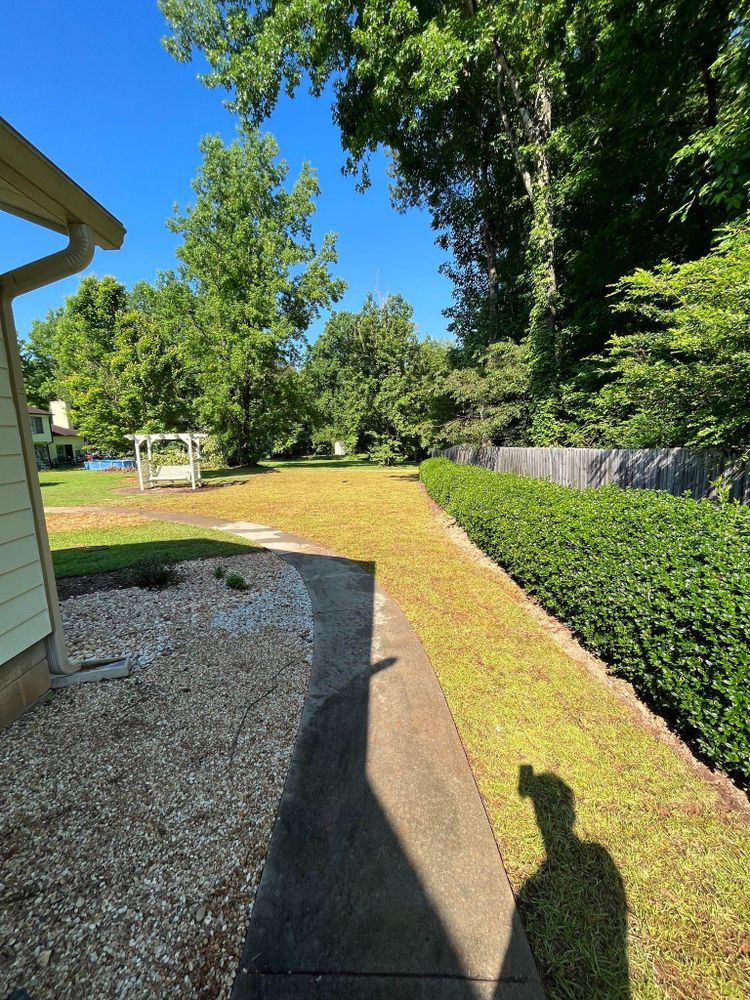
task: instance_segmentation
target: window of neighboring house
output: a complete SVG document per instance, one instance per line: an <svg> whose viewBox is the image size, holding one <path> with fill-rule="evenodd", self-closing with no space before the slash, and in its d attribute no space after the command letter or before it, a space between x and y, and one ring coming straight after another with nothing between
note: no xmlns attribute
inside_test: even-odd
<svg viewBox="0 0 750 1000"><path fill-rule="evenodd" d="M39 416L31 416L32 434L44 434L44 427L42 418Z"/></svg>

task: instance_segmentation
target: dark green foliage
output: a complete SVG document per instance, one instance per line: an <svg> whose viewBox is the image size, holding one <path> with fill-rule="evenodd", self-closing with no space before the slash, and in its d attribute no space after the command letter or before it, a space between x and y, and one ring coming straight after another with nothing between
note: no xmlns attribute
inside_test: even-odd
<svg viewBox="0 0 750 1000"><path fill-rule="evenodd" d="M71 417L87 444L112 450L129 449L123 435L138 430L160 431L185 428L191 424L196 388L183 362L180 326L166 322L162 303L171 291L164 281L153 287L138 282L130 295L124 285L111 276L82 278L76 292L66 298L64 305L33 324L28 344L23 352L25 382L31 399L41 406L58 397L67 400Z"/></svg>
<svg viewBox="0 0 750 1000"><path fill-rule="evenodd" d="M443 459L430 459L421 466L421 477L433 499L451 514L480 548L512 573L548 610L570 624L582 641L636 687L706 758L734 775L750 777L750 532L750 510L741 506L678 498L660 492L609 487L581 491L540 480L460 466Z"/></svg>
<svg viewBox="0 0 750 1000"><path fill-rule="evenodd" d="M310 228L320 187L310 165L304 164L295 183L286 187L288 169L272 136L248 129L226 147L218 136L205 136L200 143L204 159L193 185L195 202L171 220L168 227L183 238L176 254L181 261L180 280L192 295L194 306L184 331L185 349L199 388L197 408L200 421L213 432L231 464L252 465L279 440L289 436L303 407L297 369L306 330L321 311L340 299L346 284L329 273L336 260L335 235L328 233L317 246Z"/></svg>
<svg viewBox="0 0 750 1000"><path fill-rule="evenodd" d="M223 566L218 565L213 568L213 576L219 580L224 579L226 572Z"/></svg>
<svg viewBox="0 0 750 1000"><path fill-rule="evenodd" d="M248 585L245 578L238 574L232 573L225 576L224 579L226 584L230 589L243 591L248 589Z"/></svg>
<svg viewBox="0 0 750 1000"><path fill-rule="evenodd" d="M287 0L283 4L238 0L159 0L172 32L165 45L177 60L206 57L205 83L228 90L231 107L254 126L270 116L281 95L307 85L315 96L330 92L348 168L366 183L369 158L379 145L392 153L393 200L400 209L418 205L429 210L440 245L451 252L444 269L455 283L455 304L449 312L450 329L474 355L501 338L526 342L531 393L529 439L535 444L567 443L579 430L570 387L613 335L623 332L623 319L609 308L608 291L623 275L670 260L678 264L704 256L715 230L747 210L749 181L748 0L640 0L581 0L575 3L456 0L386 3L381 0Z"/></svg>
<svg viewBox="0 0 750 1000"><path fill-rule="evenodd" d="M63 307L34 324L22 357L30 399L42 406L57 395L68 402L71 415L87 444L112 450L129 449L124 435L136 431L171 431L204 426L212 433L204 454L209 464L252 465L278 441L293 440L307 407L298 373L305 332L320 310L336 302L346 286L329 272L336 260L335 237L328 233L317 246L310 229L319 188L311 167L305 163L295 184L286 187L287 169L273 137L248 130L226 147L216 135L200 141L204 160L193 183L194 203L168 221L169 228L183 239L176 252L181 264L177 273L161 273L154 285L138 281L130 292L114 277L85 276Z"/></svg>
<svg viewBox="0 0 750 1000"><path fill-rule="evenodd" d="M330 452L336 440L344 440L349 453L365 451L375 463L387 465L401 460L421 458L439 439L439 427L446 415L445 379L448 372L448 349L446 344L429 339L419 340L412 316L412 308L402 297L392 295L379 302L369 295L358 313L338 312L329 319L322 334L309 350L303 371L313 412L313 444Z"/></svg>
<svg viewBox="0 0 750 1000"><path fill-rule="evenodd" d="M455 352L454 359L455 366L446 379L444 388L455 404L458 413L444 426L445 439L452 444L470 444L482 446L487 444L522 445L526 443L529 420L530 374L526 346L509 340L501 340L478 357L470 358L467 363L461 364L461 352Z"/></svg>
<svg viewBox="0 0 750 1000"><path fill-rule="evenodd" d="M63 311L59 309L49 313L45 321L34 319L27 340L19 344L23 373L24 386L27 402L31 405L46 409L49 402L59 397L60 393L58 388L53 338L54 329Z"/></svg>
<svg viewBox="0 0 750 1000"><path fill-rule="evenodd" d="M130 586L152 589L159 589L176 583L178 578L177 570L173 564L164 560L157 554L151 558L143 560L129 567L125 572L125 576Z"/></svg>

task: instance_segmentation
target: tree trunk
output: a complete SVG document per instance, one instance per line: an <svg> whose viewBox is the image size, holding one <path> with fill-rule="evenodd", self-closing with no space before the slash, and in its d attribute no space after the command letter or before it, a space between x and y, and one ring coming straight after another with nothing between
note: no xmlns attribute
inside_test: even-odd
<svg viewBox="0 0 750 1000"><path fill-rule="evenodd" d="M559 322L557 310L558 284L557 280L552 199L552 173L547 146L551 132L551 97L540 76L534 106L530 107L524 98L520 85L497 39L494 44L496 57L496 102L508 143L529 199L532 211L531 252L534 256L533 263L534 305L532 310L530 334L535 357L534 378L538 393L548 395L556 377L558 366L558 336ZM506 97L506 86L510 91L521 126L520 134L513 121ZM535 150L533 165L527 164L521 145L530 146Z"/></svg>
<svg viewBox="0 0 750 1000"><path fill-rule="evenodd" d="M499 337L499 273L497 255L497 238L494 219L492 213L492 205L493 195L490 178L490 167L487 153L486 132L480 109L475 107L475 113L480 141L480 152L478 172L478 181L482 194L481 211L482 215L481 234L485 255L491 320L490 343L496 342Z"/></svg>

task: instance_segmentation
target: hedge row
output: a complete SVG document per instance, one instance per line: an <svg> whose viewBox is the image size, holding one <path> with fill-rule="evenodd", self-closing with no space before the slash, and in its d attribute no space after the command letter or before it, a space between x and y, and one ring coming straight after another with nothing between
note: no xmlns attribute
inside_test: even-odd
<svg viewBox="0 0 750 1000"><path fill-rule="evenodd" d="M750 509L736 505L679 498L660 492L609 487L582 490L511 474L495 473L437 458L422 463L420 476L432 498L453 516L482 550L505 567L545 608L568 623L586 646L606 659L615 673L625 678L709 760L736 776L750 777Z"/></svg>

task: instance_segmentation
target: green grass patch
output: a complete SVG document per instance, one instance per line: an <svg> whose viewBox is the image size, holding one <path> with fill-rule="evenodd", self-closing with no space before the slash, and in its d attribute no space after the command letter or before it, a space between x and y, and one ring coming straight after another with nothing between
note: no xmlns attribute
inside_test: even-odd
<svg viewBox="0 0 750 1000"><path fill-rule="evenodd" d="M114 472L99 472L80 469L74 470L57 470L39 471L39 478L44 506L68 506L103 503L112 501L117 495L113 490L138 486L137 478L134 474Z"/></svg>
<svg viewBox="0 0 750 1000"><path fill-rule="evenodd" d="M120 570L157 559L165 563L173 563L197 558L224 557L246 554L252 543L233 535L230 540L221 532L155 520L133 526L110 524L100 529L57 531L50 534L55 575L59 578L85 575L91 573Z"/></svg>

